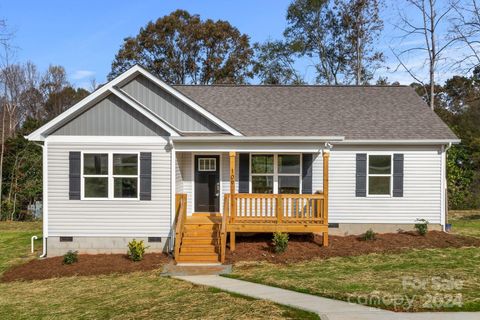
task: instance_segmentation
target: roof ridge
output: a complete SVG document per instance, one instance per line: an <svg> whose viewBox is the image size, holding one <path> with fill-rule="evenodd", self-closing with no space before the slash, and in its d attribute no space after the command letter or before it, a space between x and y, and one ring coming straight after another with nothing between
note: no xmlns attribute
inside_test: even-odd
<svg viewBox="0 0 480 320"><path fill-rule="evenodd" d="M402 88L411 87L408 85L348 85L344 84L334 85L325 85L315 84L299 85L265 84L211 84L207 85L203 84L173 84L172 87L269 87L284 88L307 87L333 87L364 88Z"/></svg>

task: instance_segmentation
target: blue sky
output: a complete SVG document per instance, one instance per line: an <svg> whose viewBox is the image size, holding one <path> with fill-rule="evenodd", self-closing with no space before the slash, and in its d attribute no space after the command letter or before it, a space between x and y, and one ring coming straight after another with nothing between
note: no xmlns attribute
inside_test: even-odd
<svg viewBox="0 0 480 320"><path fill-rule="evenodd" d="M122 0L112 1L64 1L55 0L33 1L15 0L17 1L0 2L0 19L6 19L7 25L14 33L13 43L17 49L15 60L20 61L30 60L38 65L41 71L45 70L49 64L59 64L66 68L70 80L74 85L89 88L90 78L95 78L98 83L104 83L115 54L121 46L124 37L137 35L139 29L149 21L154 20L179 8L198 14L203 18L220 19L227 20L242 32L248 34L253 42L280 38L286 25L285 14L290 0L249 0L235 1L225 0L221 1L205 0L153 0L131 1ZM389 45L393 44L400 48L399 40L394 37L397 33L393 25L399 19L396 10L390 2L382 13L385 23L384 35L377 46L388 54L386 64L391 69L397 64L389 52ZM390 73L387 69L381 69L377 75L385 75L392 81L398 80L403 83L411 83L411 78L403 72ZM417 54L407 62L421 68L424 59ZM311 74L305 63L300 65L300 71L310 78ZM419 39L409 39L414 42ZM443 77L448 75L442 72Z"/></svg>

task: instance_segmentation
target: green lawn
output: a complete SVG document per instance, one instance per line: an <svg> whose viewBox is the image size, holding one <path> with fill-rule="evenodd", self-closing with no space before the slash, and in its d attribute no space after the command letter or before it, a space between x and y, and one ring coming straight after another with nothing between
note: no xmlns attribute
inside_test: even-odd
<svg viewBox="0 0 480 320"><path fill-rule="evenodd" d="M41 237L42 235L42 226L41 222L0 222L0 275L8 268L15 264L18 264L27 261L35 257L30 252L30 240L33 235L37 235L39 239L35 241L36 247L41 251L42 241Z"/></svg>
<svg viewBox="0 0 480 320"><path fill-rule="evenodd" d="M469 236L480 237L480 210L471 210L467 211L449 211L449 221L452 225L452 233L460 234Z"/></svg>
<svg viewBox="0 0 480 320"><path fill-rule="evenodd" d="M0 283L0 319L152 319L319 319L318 315L264 301L248 298L177 280L159 276L160 270L146 272L138 272L129 274L82 277L74 277L25 282ZM0 222L0 274L9 267L36 258L30 252L30 236L40 235L41 223L14 223ZM41 248L41 241L37 239L37 248Z"/></svg>
<svg viewBox="0 0 480 320"><path fill-rule="evenodd" d="M373 254L354 257L336 258L284 265L274 265L267 263L244 263L235 265L232 277L327 297L401 311L439 310L459 311L480 311L480 248L416 250L398 254ZM396 306L391 302L393 298L397 299ZM415 282L418 286L412 286Z"/></svg>

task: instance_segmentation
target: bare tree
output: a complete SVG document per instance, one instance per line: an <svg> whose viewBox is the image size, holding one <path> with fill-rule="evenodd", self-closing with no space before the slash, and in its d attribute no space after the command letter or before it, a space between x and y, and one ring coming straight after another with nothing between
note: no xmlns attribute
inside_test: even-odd
<svg viewBox="0 0 480 320"><path fill-rule="evenodd" d="M450 3L441 9L436 0L405 0L408 5L415 10L409 12L410 17L412 12L416 12L419 21L413 20L402 11L399 12L401 21L397 27L404 33L401 39L413 39L420 40L421 44L399 51L391 49L399 63L396 70L402 68L414 79L420 83L425 87L426 97L429 103L430 108L434 111L435 88L436 74L439 62L443 59L442 54L456 39L449 38L446 34L440 34L441 27L444 23L448 22L448 18L456 3ZM426 63L428 66L428 82L422 81L419 73L415 68L408 66L406 59L408 54L415 53L427 53Z"/></svg>
<svg viewBox="0 0 480 320"><path fill-rule="evenodd" d="M463 54L459 60L454 63L454 67L467 73L471 72L476 67L480 65L480 1L476 0L469 0L464 2L457 2L452 5L455 12L454 16L451 20L452 26L451 24L450 34L451 38L457 40L462 46L458 52Z"/></svg>

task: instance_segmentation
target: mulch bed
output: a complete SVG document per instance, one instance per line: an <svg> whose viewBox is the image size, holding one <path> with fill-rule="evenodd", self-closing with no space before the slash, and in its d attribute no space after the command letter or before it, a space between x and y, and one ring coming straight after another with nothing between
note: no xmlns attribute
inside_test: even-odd
<svg viewBox="0 0 480 320"><path fill-rule="evenodd" d="M414 232L389 233L385 234L377 234L375 240L370 241L366 241L357 236L329 236L329 247L322 247L322 237L319 235L290 235L287 251L281 254L275 254L271 242L272 237L271 234L260 234L252 236L237 236L236 252L227 251L226 259L228 264L243 261L267 261L273 263L289 263L308 260L315 258L324 259L334 257L356 256L373 253L396 253L410 249L439 248L452 248L467 247L471 246L480 247L480 239L476 238L450 234L438 231L430 231L425 236L421 236Z"/></svg>
<svg viewBox="0 0 480 320"><path fill-rule="evenodd" d="M170 260L166 254L158 253L145 254L143 261L133 262L124 254L78 255L78 262L70 265L63 264L63 257L57 257L33 260L25 264L14 267L6 271L0 279L3 282L9 282L19 280L37 280L61 277L76 276L101 275L117 273L126 273L138 271L147 271L160 268Z"/></svg>

